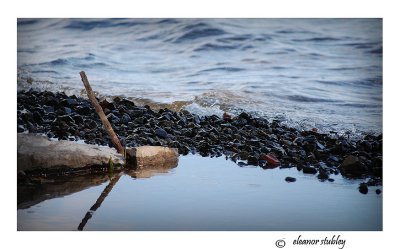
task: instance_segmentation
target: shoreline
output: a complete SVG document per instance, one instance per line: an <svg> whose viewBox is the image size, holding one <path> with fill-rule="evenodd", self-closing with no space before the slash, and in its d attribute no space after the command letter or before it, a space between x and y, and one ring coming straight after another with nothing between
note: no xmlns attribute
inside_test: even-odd
<svg viewBox="0 0 400 249"><path fill-rule="evenodd" d="M254 117L244 112L237 116L225 114L221 117L214 115L201 117L184 110L176 112L167 109L153 110L148 106L137 106L131 101L117 97L111 101L106 98L100 100L100 104L123 144L129 147L148 145L165 146L178 148L179 154L186 155L190 153L210 157L226 156L240 166L253 165L266 169L279 167L284 168L294 167L306 174L314 174L321 181L331 180L329 174L341 174L345 177L363 179L370 178L366 185L382 186L382 135L366 135L363 139L356 140L334 134L322 134L316 130L302 131L291 128L275 120L271 122L264 118ZM17 133L25 132L45 134L49 138L74 141L83 140L88 144L111 145L111 142L89 100L74 95L68 96L63 93L41 92L31 90L17 92Z"/></svg>

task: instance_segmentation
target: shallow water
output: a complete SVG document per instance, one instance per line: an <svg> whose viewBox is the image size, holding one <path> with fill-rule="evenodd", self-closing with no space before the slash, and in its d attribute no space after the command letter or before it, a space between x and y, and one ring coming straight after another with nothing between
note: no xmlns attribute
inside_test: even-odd
<svg viewBox="0 0 400 249"><path fill-rule="evenodd" d="M139 103L165 104L178 108L182 107L200 114L221 114L225 111L236 114L243 110L270 118L279 118L296 127L309 129L315 127L321 130L349 131L353 133L382 132L382 19L82 19L18 19L18 89L36 88L78 94L83 88L79 75L80 70L86 71L93 88L104 95L121 95L135 99ZM26 82L30 76L33 80L32 85Z"/></svg>
<svg viewBox="0 0 400 249"><path fill-rule="evenodd" d="M333 176L334 182L319 182L314 175L305 175L294 168L265 170L258 167L239 167L234 163L224 158L205 158L195 155L180 157L179 166L162 173L153 172L152 176L148 174L122 175L108 195L86 223L83 230L301 230L382 230L382 195L376 195L373 187L367 195L360 194L357 188L360 180L348 180L339 175ZM56 190L49 188L37 195L30 195L28 204L18 211L18 230L76 230L87 212L108 184L107 177L103 176L84 181L88 186L84 185L82 179L71 185L76 188L77 182L81 182L81 190L60 188ZM284 179L288 176L296 177L298 181L288 184ZM56 192L59 198L54 198Z"/></svg>

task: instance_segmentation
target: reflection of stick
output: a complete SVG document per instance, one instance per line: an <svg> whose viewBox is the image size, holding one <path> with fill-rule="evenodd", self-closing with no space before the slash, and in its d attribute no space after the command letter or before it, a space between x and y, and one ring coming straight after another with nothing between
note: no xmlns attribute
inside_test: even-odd
<svg viewBox="0 0 400 249"><path fill-rule="evenodd" d="M111 125L104 113L102 108L99 104L93 92L88 80L84 71L81 71L80 74L83 83L86 89L87 95L100 118L106 130L110 136L112 141L118 152L119 153L124 155L124 149L119 140L117 136L113 130Z"/></svg>
<svg viewBox="0 0 400 249"><path fill-rule="evenodd" d="M87 222L92 216L95 211L100 207L102 203L111 191L114 186L118 181L120 179L121 175L117 175L117 176L110 180L109 184L106 187L102 192L101 194L94 205L93 205L82 220L78 227L78 231L82 231Z"/></svg>

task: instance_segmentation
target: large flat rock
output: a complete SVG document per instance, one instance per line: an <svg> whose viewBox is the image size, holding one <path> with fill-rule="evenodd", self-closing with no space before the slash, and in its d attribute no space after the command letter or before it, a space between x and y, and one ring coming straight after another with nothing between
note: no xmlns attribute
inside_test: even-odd
<svg viewBox="0 0 400 249"><path fill-rule="evenodd" d="M178 164L179 156L178 150L174 148L163 147L159 146L139 146L141 147L130 148L126 150L126 164L129 168L136 169L145 169L145 168L149 169L153 168L157 169L162 168L170 168L174 167Z"/></svg>
<svg viewBox="0 0 400 249"><path fill-rule="evenodd" d="M124 165L124 158L113 148L104 147L95 145L83 144L71 141L53 141L44 136L32 134L17 134L17 165L18 171L23 170L46 169L69 168L81 168L96 165L107 165L110 157L115 165Z"/></svg>

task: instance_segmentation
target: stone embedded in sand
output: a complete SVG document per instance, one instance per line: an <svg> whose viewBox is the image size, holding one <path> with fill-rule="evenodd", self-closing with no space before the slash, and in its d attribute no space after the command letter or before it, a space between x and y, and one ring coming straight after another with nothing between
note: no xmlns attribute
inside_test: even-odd
<svg viewBox="0 0 400 249"><path fill-rule="evenodd" d="M179 154L177 149L159 146L139 146L141 147L130 148L126 149L126 165L127 167L135 169L159 167L173 165L177 165L178 161Z"/></svg>
<svg viewBox="0 0 400 249"><path fill-rule="evenodd" d="M94 145L84 144L68 141L52 141L43 136L31 134L17 134L17 165L18 171L23 170L45 169L70 168L81 168L96 165L104 165L108 163L110 157L115 165L121 165L124 163L123 158L114 148L102 147Z"/></svg>

